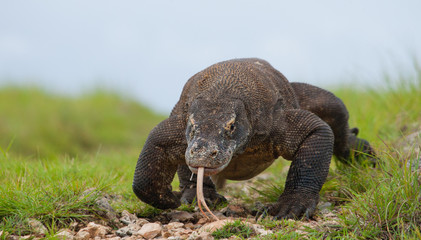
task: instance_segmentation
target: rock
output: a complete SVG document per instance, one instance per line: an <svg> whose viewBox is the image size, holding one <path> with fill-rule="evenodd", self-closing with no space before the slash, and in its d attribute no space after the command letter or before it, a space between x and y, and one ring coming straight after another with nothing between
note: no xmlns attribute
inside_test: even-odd
<svg viewBox="0 0 421 240"><path fill-rule="evenodd" d="M168 214L169 218L173 221L178 221L183 222L192 221L194 219L193 215L187 212L183 211L173 211L169 213Z"/></svg>
<svg viewBox="0 0 421 240"><path fill-rule="evenodd" d="M330 211L330 209L332 205L332 203L328 202L321 202L318 204L318 208L320 212L320 213L324 214L322 215L329 213Z"/></svg>
<svg viewBox="0 0 421 240"><path fill-rule="evenodd" d="M107 238L107 240L121 240L121 238L119 237L110 237L112 238Z"/></svg>
<svg viewBox="0 0 421 240"><path fill-rule="evenodd" d="M272 230L268 230L264 229L265 228L261 225L257 224L253 224L252 226L255 233L259 236L264 236L269 234L273 234L273 231Z"/></svg>
<svg viewBox="0 0 421 240"><path fill-rule="evenodd" d="M108 199L105 197L101 197L103 198L100 198L95 201L98 206L99 209L105 212L105 215L107 218L108 219L115 222L119 222L117 220L117 215L114 209L113 209L109 203Z"/></svg>
<svg viewBox="0 0 421 240"><path fill-rule="evenodd" d="M30 219L29 218L28 223L31 228L35 233L36 234L40 234L45 235L48 231L46 227L39 221L34 219Z"/></svg>
<svg viewBox="0 0 421 240"><path fill-rule="evenodd" d="M58 231L55 236L57 239L68 240L73 240L74 238L75 233L68 229L62 229Z"/></svg>
<svg viewBox="0 0 421 240"><path fill-rule="evenodd" d="M87 227L81 229L75 236L76 240L83 240L96 237L98 236L99 237L104 238L106 234L110 232L111 230L111 228L97 224L93 222L90 222L87 226Z"/></svg>
<svg viewBox="0 0 421 240"><path fill-rule="evenodd" d="M112 222L116 224L117 223L118 223L117 215L115 211L111 206L108 201L109 195L105 195L97 198L95 202L97 205L98 209L102 211L101 215L103 215ZM82 199L90 195L92 195L97 196L102 193L95 188L87 188L81 195L79 199Z"/></svg>
<svg viewBox="0 0 421 240"><path fill-rule="evenodd" d="M26 236L21 236L20 235L19 240L22 240L31 239L31 240L35 238L31 235L24 235Z"/></svg>
<svg viewBox="0 0 421 240"><path fill-rule="evenodd" d="M234 221L231 219L223 219L225 220L221 220L208 223L204 225L199 229L199 233L206 232L213 232L221 228L228 223Z"/></svg>
<svg viewBox="0 0 421 240"><path fill-rule="evenodd" d="M78 240L89 240L90 238L90 233L85 231L80 231L76 234L75 239Z"/></svg>
<svg viewBox="0 0 421 240"><path fill-rule="evenodd" d="M187 223L183 226L186 228L190 229L194 229L194 224L190 222L188 223Z"/></svg>
<svg viewBox="0 0 421 240"><path fill-rule="evenodd" d="M166 225L166 226L168 230L174 229L181 228L185 225L184 224L180 222L171 222Z"/></svg>
<svg viewBox="0 0 421 240"><path fill-rule="evenodd" d="M124 240L137 240L142 239L144 238L140 238L135 236L130 236L122 238Z"/></svg>
<svg viewBox="0 0 421 240"><path fill-rule="evenodd" d="M77 222L72 222L69 227L70 230L75 231L79 223Z"/></svg>
<svg viewBox="0 0 421 240"><path fill-rule="evenodd" d="M203 232L199 233L197 232L192 232L188 238L186 239L189 240L213 240L214 238L211 234L210 232Z"/></svg>
<svg viewBox="0 0 421 240"><path fill-rule="evenodd" d="M133 234L130 230L129 227L126 226L126 227L121 228L116 231L116 235L120 237L131 236Z"/></svg>
<svg viewBox="0 0 421 240"><path fill-rule="evenodd" d="M140 226L140 227L147 223L149 223L149 221L145 219L141 218L139 218L136 222L136 224Z"/></svg>
<svg viewBox="0 0 421 240"><path fill-rule="evenodd" d="M165 231L162 232L162 237L167 238L171 237L173 235L169 232Z"/></svg>
<svg viewBox="0 0 421 240"><path fill-rule="evenodd" d="M178 236L172 236L167 238L169 239L167 240L181 240L182 238Z"/></svg>
<svg viewBox="0 0 421 240"><path fill-rule="evenodd" d="M117 236L121 237L130 236L134 234L139 231L141 227L138 225L134 223L130 223L128 226L121 228L116 231Z"/></svg>
<svg viewBox="0 0 421 240"><path fill-rule="evenodd" d="M136 215L130 213L126 210L125 210L121 213L122 215L122 217L120 219L121 222L127 225L131 223L136 223L136 222L138 219Z"/></svg>
<svg viewBox="0 0 421 240"><path fill-rule="evenodd" d="M247 215L247 211L245 207L238 205L230 205L226 207L222 209L221 208L221 212L224 216L231 217L246 217Z"/></svg>
<svg viewBox="0 0 421 240"><path fill-rule="evenodd" d="M148 223L144 225L143 224L142 228L136 233L147 239L151 239L157 236L161 233L162 229L161 225L157 223Z"/></svg>
<svg viewBox="0 0 421 240"><path fill-rule="evenodd" d="M198 223L196 224L203 225L209 222L209 219L207 218L202 218L198 220L200 221L196 222Z"/></svg>
<svg viewBox="0 0 421 240"><path fill-rule="evenodd" d="M178 228L180 229L179 232L183 235L190 235L193 231L194 230L188 229Z"/></svg>

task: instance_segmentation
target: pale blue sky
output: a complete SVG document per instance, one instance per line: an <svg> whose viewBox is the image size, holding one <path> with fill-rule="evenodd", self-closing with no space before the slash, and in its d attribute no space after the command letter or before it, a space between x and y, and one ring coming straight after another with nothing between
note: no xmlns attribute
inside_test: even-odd
<svg viewBox="0 0 421 240"><path fill-rule="evenodd" d="M184 84L193 74L216 62L233 58L248 57L258 57L267 60L291 81L303 81L320 86L327 87L349 83L357 78L361 83L374 85L379 82L383 73L387 71L394 74L397 70L411 74L411 57L421 57L421 0L392 0L268 1L220 1L177 1L173 0L159 1L133 1L77 0L70 1L44 0L13 0L0 2L0 85L14 83L23 85L34 84L62 93L76 94L97 87L124 92L161 112L169 112L178 99Z"/></svg>

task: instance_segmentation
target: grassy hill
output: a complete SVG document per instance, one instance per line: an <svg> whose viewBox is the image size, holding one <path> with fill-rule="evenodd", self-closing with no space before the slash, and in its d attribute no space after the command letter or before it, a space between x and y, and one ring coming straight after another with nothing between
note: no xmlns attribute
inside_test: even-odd
<svg viewBox="0 0 421 240"><path fill-rule="evenodd" d="M11 144L8 152L12 155L45 157L63 155L75 156L100 151L115 151L139 150L151 129L165 117L154 113L149 109L130 99L126 99L110 92L95 92L74 98L54 95L35 88L18 88L8 87L0 90L0 147L5 148Z"/></svg>
<svg viewBox="0 0 421 240"><path fill-rule="evenodd" d="M131 183L138 154L150 130L165 117L156 114L134 101L109 92L96 92L76 97L67 97L56 95L34 88L5 87L0 90L0 229L15 234L23 234L31 232L26 221L31 218L38 219L48 227L51 237L61 227L73 221L86 221L97 217L96 199L106 193L119 199L112 206L118 211L125 209L143 216L156 211L137 200L131 190ZM350 126L360 127L360 136L370 141L380 156L376 170L365 166L344 166L333 163L328 180L322 191L322 200L331 202L342 209L338 214L342 224L323 233L309 229L306 237L317 238L416 238L420 236L421 214L421 173L406 167L408 161L419 158L416 154L416 147L406 143L405 136L421 130L421 72L409 79L401 79L397 86L374 89L357 89L350 87L332 89L346 104L350 113ZM294 236L286 225L271 237L276 238ZM267 172L275 172L284 167L284 163L280 161Z"/></svg>

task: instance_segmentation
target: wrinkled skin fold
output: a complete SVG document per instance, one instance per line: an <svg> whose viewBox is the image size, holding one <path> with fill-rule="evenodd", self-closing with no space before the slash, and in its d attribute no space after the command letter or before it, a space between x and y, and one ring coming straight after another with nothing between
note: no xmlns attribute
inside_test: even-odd
<svg viewBox="0 0 421 240"><path fill-rule="evenodd" d="M284 191L276 203L268 205L267 212L277 218L293 218L310 217L314 214L319 198L319 193L326 179L333 153L340 161L347 162L353 158L362 156L353 153L358 152L374 155L374 151L366 140L357 137L358 129L348 129L348 113L342 101L331 93L318 87L302 83L289 83L285 77L264 60L258 59L236 59L215 64L198 73L188 80L179 100L168 118L156 126L151 132L141 152L136 166L133 184L134 193L141 200L159 209L177 208L182 203L192 203L197 196L199 203L214 205L227 200L217 192L216 185L221 187L226 179L237 180L249 179L261 173L279 157L292 161L288 174ZM179 178L181 194L174 194L170 185L177 172Z"/></svg>

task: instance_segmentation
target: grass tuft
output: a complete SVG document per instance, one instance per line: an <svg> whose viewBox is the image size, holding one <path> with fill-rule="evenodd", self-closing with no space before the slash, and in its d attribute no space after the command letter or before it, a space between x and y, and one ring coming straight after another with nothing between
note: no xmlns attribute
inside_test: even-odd
<svg viewBox="0 0 421 240"><path fill-rule="evenodd" d="M212 235L215 239L219 239L230 238L230 237L235 236L241 239L246 239L251 237L256 234L255 233L252 227L251 227L239 219L232 222L229 222L222 227L222 228L217 230L212 233Z"/></svg>

